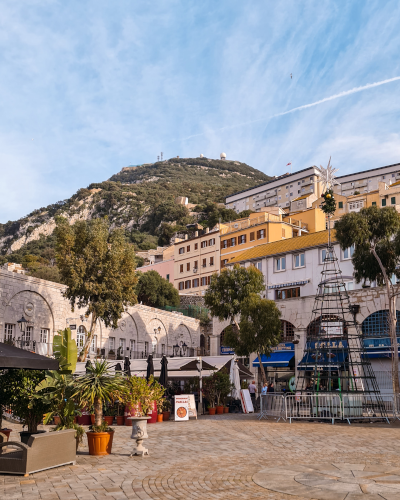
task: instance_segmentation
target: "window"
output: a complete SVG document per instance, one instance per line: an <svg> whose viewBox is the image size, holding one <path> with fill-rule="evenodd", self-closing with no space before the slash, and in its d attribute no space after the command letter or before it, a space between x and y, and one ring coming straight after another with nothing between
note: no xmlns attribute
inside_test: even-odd
<svg viewBox="0 0 400 500"><path fill-rule="evenodd" d="M186 265L187 268L187 271L190 271L190 263L187 263L187 267Z"/></svg>
<svg viewBox="0 0 400 500"><path fill-rule="evenodd" d="M132 358L132 353L135 352L135 341L136 340L132 339L130 341L130 350L131 356Z"/></svg>
<svg viewBox="0 0 400 500"><path fill-rule="evenodd" d="M284 257L280 257L282 258L276 258L275 261L275 271L279 272L281 271L285 271L286 267L286 258Z"/></svg>
<svg viewBox="0 0 400 500"><path fill-rule="evenodd" d="M343 209L343 202L341 201L339 201L338 206L339 209Z"/></svg>
<svg viewBox="0 0 400 500"><path fill-rule="evenodd" d="M294 256L294 266L295 268L304 267L305 263L305 255L306 254L302 253Z"/></svg>
<svg viewBox="0 0 400 500"><path fill-rule="evenodd" d="M110 351L114 351L115 349L115 337L109 337L109 349Z"/></svg>
<svg viewBox="0 0 400 500"><path fill-rule="evenodd" d="M126 342L125 339L121 338L120 340L119 338L119 346L118 350L120 355L122 355L124 354Z"/></svg>
<svg viewBox="0 0 400 500"><path fill-rule="evenodd" d="M382 199L382 207L385 207L386 205L386 199Z"/></svg>
<svg viewBox="0 0 400 500"><path fill-rule="evenodd" d="M161 354L164 355L165 355L165 344L161 344Z"/></svg>
<svg viewBox="0 0 400 500"><path fill-rule="evenodd" d="M32 340L33 336L33 327L31 326L27 326L26 329L27 330L23 333L22 334L21 340L28 342L29 342Z"/></svg>
<svg viewBox="0 0 400 500"><path fill-rule="evenodd" d="M201 280L201 286L206 286L207 284L207 277L202 277Z"/></svg>
<svg viewBox="0 0 400 500"><path fill-rule="evenodd" d="M225 259L221 261L221 269L225 267L228 261L228 259Z"/></svg>
<svg viewBox="0 0 400 500"><path fill-rule="evenodd" d="M179 290L183 290L184 288L184 282L182 281L183 282L179 282Z"/></svg>
<svg viewBox="0 0 400 500"><path fill-rule="evenodd" d="M276 299L278 300L290 298L300 297L300 287L295 287L297 288L290 288L276 291Z"/></svg>
<svg viewBox="0 0 400 500"><path fill-rule="evenodd" d="M291 198L293 196L293 192L291 192L290 194Z"/></svg>
<svg viewBox="0 0 400 500"><path fill-rule="evenodd" d="M149 343L147 342L145 342L145 349L144 353L146 357L147 356L149 352Z"/></svg>
<svg viewBox="0 0 400 500"><path fill-rule="evenodd" d="M286 236L286 232L284 228L282 228L282 237L285 238Z"/></svg>
<svg viewBox="0 0 400 500"><path fill-rule="evenodd" d="M206 259L205 257L202 261L202 267L205 268L206 266Z"/></svg>
<svg viewBox="0 0 400 500"><path fill-rule="evenodd" d="M262 230L257 231L257 239L261 239L265 238L265 229L260 229Z"/></svg>
<svg viewBox="0 0 400 500"><path fill-rule="evenodd" d="M281 200L281 196L278 196L278 199Z"/></svg>
<svg viewBox="0 0 400 500"><path fill-rule="evenodd" d="M326 249L322 249L321 252L321 263L324 263L326 256L327 253Z"/></svg>
<svg viewBox="0 0 400 500"><path fill-rule="evenodd" d="M255 234L254 232L250 232L250 241L254 241L255 239Z"/></svg>
<svg viewBox="0 0 400 500"><path fill-rule="evenodd" d="M180 273L183 273L183 264L181 264L180 267Z"/></svg>
<svg viewBox="0 0 400 500"><path fill-rule="evenodd" d="M221 243L221 248L224 249L228 247L228 240L223 240Z"/></svg>
<svg viewBox="0 0 400 500"><path fill-rule="evenodd" d="M188 245L187 248L187 252L190 252L190 245Z"/></svg>
<svg viewBox="0 0 400 500"><path fill-rule="evenodd" d="M5 324L5 340L12 340L14 332L14 324Z"/></svg>
<svg viewBox="0 0 400 500"><path fill-rule="evenodd" d="M299 185L302 183L299 181L298 184Z"/></svg>
<svg viewBox="0 0 400 500"><path fill-rule="evenodd" d="M262 262L260 261L261 262L257 262L256 266L258 270L262 271Z"/></svg>
<svg viewBox="0 0 400 500"><path fill-rule="evenodd" d="M202 241L201 244L201 248L203 248L207 247L207 241Z"/></svg>
<svg viewBox="0 0 400 500"><path fill-rule="evenodd" d="M209 246L211 246L215 245L215 238L213 238L209 240Z"/></svg>
<svg viewBox="0 0 400 500"><path fill-rule="evenodd" d="M376 206L376 202L372 202L372 206Z"/></svg>
<svg viewBox="0 0 400 500"><path fill-rule="evenodd" d="M198 250L198 243L195 243L194 246L194 250Z"/></svg>
<svg viewBox="0 0 400 500"><path fill-rule="evenodd" d="M86 331L84 326L82 325L78 327L77 335L77 339L76 344L77 342L77 347L83 348L85 343ZM112 338L114 337L110 337L110 341Z"/></svg>
<svg viewBox="0 0 400 500"><path fill-rule="evenodd" d="M169 283L170 276L168 273L166 276L166 279Z"/></svg>
<svg viewBox="0 0 400 500"><path fill-rule="evenodd" d="M210 257L210 264L208 265L213 266L214 264L214 257Z"/></svg>
<svg viewBox="0 0 400 500"><path fill-rule="evenodd" d="M49 329L43 328L40 331L39 343L40 342L47 343L49 339Z"/></svg>
<svg viewBox="0 0 400 500"><path fill-rule="evenodd" d="M352 246L348 248L343 251L343 259L349 259L353 256L354 252L354 245L352 245Z"/></svg>
<svg viewBox="0 0 400 500"><path fill-rule="evenodd" d="M188 280L186 281L185 282L185 289L190 289L191 287L191 282L192 281Z"/></svg>
<svg viewBox="0 0 400 500"><path fill-rule="evenodd" d="M199 287L199 280L197 277L195 280L194 278L192 284L193 288Z"/></svg>
<svg viewBox="0 0 400 500"><path fill-rule="evenodd" d="M395 197L391 197L391 204L394 205L396 204L396 198Z"/></svg>
<svg viewBox="0 0 400 500"><path fill-rule="evenodd" d="M198 262L197 259L194 263L194 269L193 270L197 269L196 270L199 268L198 267Z"/></svg>
<svg viewBox="0 0 400 500"><path fill-rule="evenodd" d="M182 248L179 248L179 254L183 254L185 251L184 247L180 247Z"/></svg>
<svg viewBox="0 0 400 500"><path fill-rule="evenodd" d="M238 244L242 244L246 243L246 235L244 234L245 235L240 235L238 238Z"/></svg>
<svg viewBox="0 0 400 500"><path fill-rule="evenodd" d="M349 291L354 290L354 282L346 282L345 285L346 289Z"/></svg>

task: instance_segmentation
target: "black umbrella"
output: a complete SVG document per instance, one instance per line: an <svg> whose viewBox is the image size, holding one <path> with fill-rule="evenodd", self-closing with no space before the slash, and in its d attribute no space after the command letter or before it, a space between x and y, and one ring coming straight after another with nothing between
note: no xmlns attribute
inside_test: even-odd
<svg viewBox="0 0 400 500"><path fill-rule="evenodd" d="M12 346L8 344L0 343L0 369L12 368L21 369L51 370L59 370L59 363L57 360L22 349Z"/></svg>
<svg viewBox="0 0 400 500"><path fill-rule="evenodd" d="M124 360L124 369L125 375L130 377L131 375L130 365L130 361L128 357L125 357Z"/></svg>
<svg viewBox="0 0 400 500"><path fill-rule="evenodd" d="M154 376L154 371L153 358L152 354L150 354L147 359L147 373L146 378L148 382L151 374L152 375Z"/></svg>
<svg viewBox="0 0 400 500"><path fill-rule="evenodd" d="M159 379L159 383L166 388L167 388L168 384L168 371L167 364L168 366L168 361L165 355L163 355L161 362L161 370Z"/></svg>

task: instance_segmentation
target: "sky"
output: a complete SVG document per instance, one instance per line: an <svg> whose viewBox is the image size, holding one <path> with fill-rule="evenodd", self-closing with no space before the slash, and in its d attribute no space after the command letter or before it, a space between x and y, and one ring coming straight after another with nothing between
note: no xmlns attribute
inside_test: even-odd
<svg viewBox="0 0 400 500"><path fill-rule="evenodd" d="M23 217L33 210L69 197L80 188L105 180L126 166L156 161L162 151L165 159L176 156L217 158L224 151L229 159L242 161L270 175L280 175L288 171L290 161L294 172L312 165L326 165L330 157L339 175L400 162L400 5L399 1L261 0L159 0L152 2L137 0L67 0L16 0L1 3L0 23L0 224Z"/></svg>

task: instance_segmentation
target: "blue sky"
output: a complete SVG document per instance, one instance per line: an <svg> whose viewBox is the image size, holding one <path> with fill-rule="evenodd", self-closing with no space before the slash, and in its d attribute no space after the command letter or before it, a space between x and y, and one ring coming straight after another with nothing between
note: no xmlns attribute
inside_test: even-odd
<svg viewBox="0 0 400 500"><path fill-rule="evenodd" d="M400 162L400 80L393 81L279 116L286 111L354 89L400 76L400 3L396 1L262 0L221 0L217 1L160 0L156 2L124 0L90 1L17 0L2 3L0 15L0 167L1 173L0 222L17 219L35 209L68 197L81 187L105 180L124 166L155 161L162 150L165 159L173 156L196 157L201 153L216 159L223 150L229 159L240 160L271 175L283 174L289 161L295 171L313 164L326 164L330 156L340 174Z"/></svg>

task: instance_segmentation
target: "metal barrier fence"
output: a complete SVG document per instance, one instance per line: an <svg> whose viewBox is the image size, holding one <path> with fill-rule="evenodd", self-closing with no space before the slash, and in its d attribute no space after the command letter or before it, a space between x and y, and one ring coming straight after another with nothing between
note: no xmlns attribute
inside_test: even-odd
<svg viewBox="0 0 400 500"><path fill-rule="evenodd" d="M287 420L291 423L292 419L315 420L329 420L334 424L335 420L345 420L350 424L352 420L372 420L385 419L389 424L389 418L396 418L400 420L399 408L395 408L394 395L382 395L338 393L300 394L272 393L260 396L260 412L258 416L259 420L263 418L268 419L269 417ZM400 394L397 405L400 406Z"/></svg>

